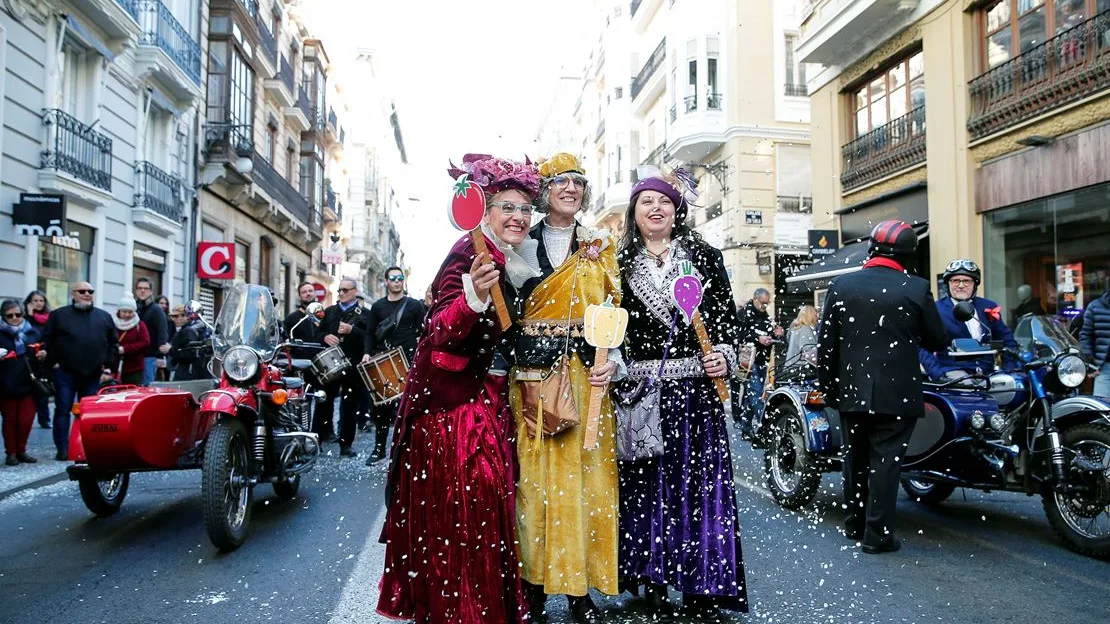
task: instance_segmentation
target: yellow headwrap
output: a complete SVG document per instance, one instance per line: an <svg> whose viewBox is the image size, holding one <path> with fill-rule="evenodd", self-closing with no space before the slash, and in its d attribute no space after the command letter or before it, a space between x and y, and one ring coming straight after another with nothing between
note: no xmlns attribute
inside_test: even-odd
<svg viewBox="0 0 1110 624"><path fill-rule="evenodd" d="M538 171L541 177L546 178L551 178L557 175L569 172L573 172L581 174L586 174L576 156L565 152L561 152L554 155L550 158L541 162L538 166Z"/></svg>

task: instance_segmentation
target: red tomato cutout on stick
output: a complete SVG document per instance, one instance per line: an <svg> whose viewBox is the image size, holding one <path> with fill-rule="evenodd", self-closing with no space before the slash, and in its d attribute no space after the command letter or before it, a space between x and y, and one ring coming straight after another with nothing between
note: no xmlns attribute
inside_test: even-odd
<svg viewBox="0 0 1110 624"><path fill-rule="evenodd" d="M477 228L480 224L486 208L484 192L478 184L469 180L469 174L464 173L457 178L454 185L454 191L449 213L449 217L453 225L460 230L469 231Z"/></svg>

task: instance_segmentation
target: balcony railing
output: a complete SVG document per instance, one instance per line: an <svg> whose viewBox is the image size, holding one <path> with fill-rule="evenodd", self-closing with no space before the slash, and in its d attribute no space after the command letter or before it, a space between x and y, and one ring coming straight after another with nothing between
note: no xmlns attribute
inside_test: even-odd
<svg viewBox="0 0 1110 624"><path fill-rule="evenodd" d="M283 55L280 60L279 78L283 84L287 87L288 91L291 96L297 95L294 71L287 58Z"/></svg>
<svg viewBox="0 0 1110 624"><path fill-rule="evenodd" d="M298 90L297 101L297 106L304 114L311 124L313 123L314 115L313 108L308 96L303 87Z"/></svg>
<svg viewBox="0 0 1110 624"><path fill-rule="evenodd" d="M234 158L251 156L253 149L252 126L243 124L219 123L207 123L205 127L205 152L209 158L222 157L229 160Z"/></svg>
<svg viewBox="0 0 1110 624"><path fill-rule="evenodd" d="M174 62L194 83L199 84L201 73L201 47L191 36L185 27L180 24L166 6L158 0L141 0L142 14L140 22L144 29L139 44L158 47L170 57Z"/></svg>
<svg viewBox="0 0 1110 624"><path fill-rule="evenodd" d="M926 125L925 107L922 106L842 146L842 165L841 182L843 190L849 190L925 161L926 153L925 139Z"/></svg>
<svg viewBox="0 0 1110 624"><path fill-rule="evenodd" d="M313 227L312 212L308 202L300 192L295 188L271 166L262 155L254 151L251 155L253 166L253 182L261 187L264 192L271 198L272 202L285 208L296 218L309 227Z"/></svg>
<svg viewBox="0 0 1110 624"><path fill-rule="evenodd" d="M676 121L677 115L677 105L673 103L669 109L669 118L670 122Z"/></svg>
<svg viewBox="0 0 1110 624"><path fill-rule="evenodd" d="M630 89L632 99L635 99L647 83L663 63L665 59L666 47L666 38L664 37L637 75L632 80Z"/></svg>
<svg viewBox="0 0 1110 624"><path fill-rule="evenodd" d="M328 112L327 119L327 123L334 128L338 128L338 123L337 116L333 108L329 107Z"/></svg>
<svg viewBox="0 0 1110 624"><path fill-rule="evenodd" d="M630 5L630 16L634 16L639 8L643 0L631 0Z"/></svg>
<svg viewBox="0 0 1110 624"><path fill-rule="evenodd" d="M140 22L140 0L116 0L116 3L120 5L137 23Z"/></svg>
<svg viewBox="0 0 1110 624"><path fill-rule="evenodd" d="M65 172L97 188L110 192L112 184L111 166L112 162L112 139L94 130L63 111L55 109L43 110L42 121L47 127L47 147L42 153L41 165L43 169L51 169Z"/></svg>
<svg viewBox="0 0 1110 624"><path fill-rule="evenodd" d="M260 46L273 65L277 66L277 47L275 33L272 33L261 17L256 12L255 17L259 38L259 42Z"/></svg>
<svg viewBox="0 0 1110 624"><path fill-rule="evenodd" d="M721 94L712 92L707 94L706 99L706 105L708 110L721 110L722 100Z"/></svg>
<svg viewBox="0 0 1110 624"><path fill-rule="evenodd" d="M605 121L604 119L599 122L595 135L595 142L600 141L605 134Z"/></svg>
<svg viewBox="0 0 1110 624"><path fill-rule="evenodd" d="M149 162L136 162L136 189L134 206L148 209L159 214L176 223L181 223L183 213L181 197L181 180L167 173Z"/></svg>
<svg viewBox="0 0 1110 624"><path fill-rule="evenodd" d="M697 95L689 95L684 98L685 112L689 113L697 110Z"/></svg>
<svg viewBox="0 0 1110 624"><path fill-rule="evenodd" d="M777 196L778 210L785 212L802 213L812 213L813 203L812 197L800 196Z"/></svg>
<svg viewBox="0 0 1110 624"><path fill-rule="evenodd" d="M808 90L807 85L786 83L784 86L784 95L794 97L808 97Z"/></svg>
<svg viewBox="0 0 1110 624"><path fill-rule="evenodd" d="M659 165L666 156L666 143L661 143L653 149L652 149L644 159L641 164L648 164Z"/></svg>
<svg viewBox="0 0 1110 624"><path fill-rule="evenodd" d="M969 83L971 110L967 126L971 138L976 139L1004 129L1069 103L1077 101L1110 87L1110 11L1105 11L1008 61L989 70Z"/></svg>

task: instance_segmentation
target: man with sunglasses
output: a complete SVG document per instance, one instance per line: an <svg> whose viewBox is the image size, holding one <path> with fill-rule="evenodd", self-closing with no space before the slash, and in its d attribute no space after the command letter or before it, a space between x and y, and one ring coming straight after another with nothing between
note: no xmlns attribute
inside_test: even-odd
<svg viewBox="0 0 1110 624"><path fill-rule="evenodd" d="M368 325L365 340L365 354L362 359L363 363L368 362L372 356L398 348L403 351L408 362L412 362L417 340L426 312L424 303L406 295L404 270L397 266L390 266L384 273L386 295L373 303L370 309ZM366 464L371 465L385 458L388 433L395 419L399 402L394 401L383 405L376 405L371 408L375 430L375 447Z"/></svg>
<svg viewBox="0 0 1110 624"><path fill-rule="evenodd" d="M1016 349L1017 345L1010 329L1003 320L1002 308L996 302L976 295L977 289L981 282L981 271L977 264L969 259L957 259L949 263L941 277L948 291L948 296L937 300L936 306L945 325L949 338L973 338L985 344L998 341L1007 347ZM986 357L971 361L958 361L950 357L946 348L936 352L920 350L920 361L929 377L935 380L958 379L972 373L992 372L996 366L992 357ZM956 319L954 312L955 303L970 301L975 307L975 318L965 322Z"/></svg>
<svg viewBox="0 0 1110 624"><path fill-rule="evenodd" d="M44 329L44 340L49 366L58 365L55 378L56 390L54 423L52 431L58 460L67 461L70 417L75 395L79 399L96 393L102 380L111 376L111 365L118 354L118 341L116 328L111 314L93 306L94 290L88 282L79 281L73 284L71 290L72 304L55 310L50 316Z"/></svg>
<svg viewBox="0 0 1110 624"><path fill-rule="evenodd" d="M316 332L317 341L325 344L329 347L340 347L347 359L353 364L359 362L364 354L368 317L367 311L357 302L358 287L352 279L343 279L337 289L338 299L337 303L327 308ZM338 379L325 387L327 399L317 406L314 421L314 428L324 441L331 438L334 409L334 399L341 398L341 417L339 439L341 457L356 457L357 453L352 449L358 421L358 414L365 390L357 371L351 366Z"/></svg>

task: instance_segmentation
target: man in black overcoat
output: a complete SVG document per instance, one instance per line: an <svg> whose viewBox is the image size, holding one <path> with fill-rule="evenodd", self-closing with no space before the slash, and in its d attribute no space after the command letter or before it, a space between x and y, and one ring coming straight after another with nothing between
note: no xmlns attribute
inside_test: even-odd
<svg viewBox="0 0 1110 624"><path fill-rule="evenodd" d="M327 397L325 402L317 406L313 429L324 438L331 437L335 397L341 398L341 419L339 436L340 456L353 457L358 455L352 448L358 421L358 413L365 387L354 365L360 362L364 352L369 313L357 301L358 288L353 280L345 279L340 282L338 290L338 302L325 310L325 314L316 331L317 340L330 347L339 346L351 364L338 380L324 387Z"/></svg>
<svg viewBox="0 0 1110 624"><path fill-rule="evenodd" d="M895 512L901 460L917 419L924 415L922 380L918 356L918 346L934 352L946 347L947 336L927 281L907 273L905 267L911 262L919 241L911 225L891 219L877 224L871 233L870 256L862 270L836 278L829 288L818 331L819 343L819 380L829 406L839 409L843 425L845 518L846 535L853 540L862 540L864 553L874 554L897 551L901 544L894 536Z"/></svg>

